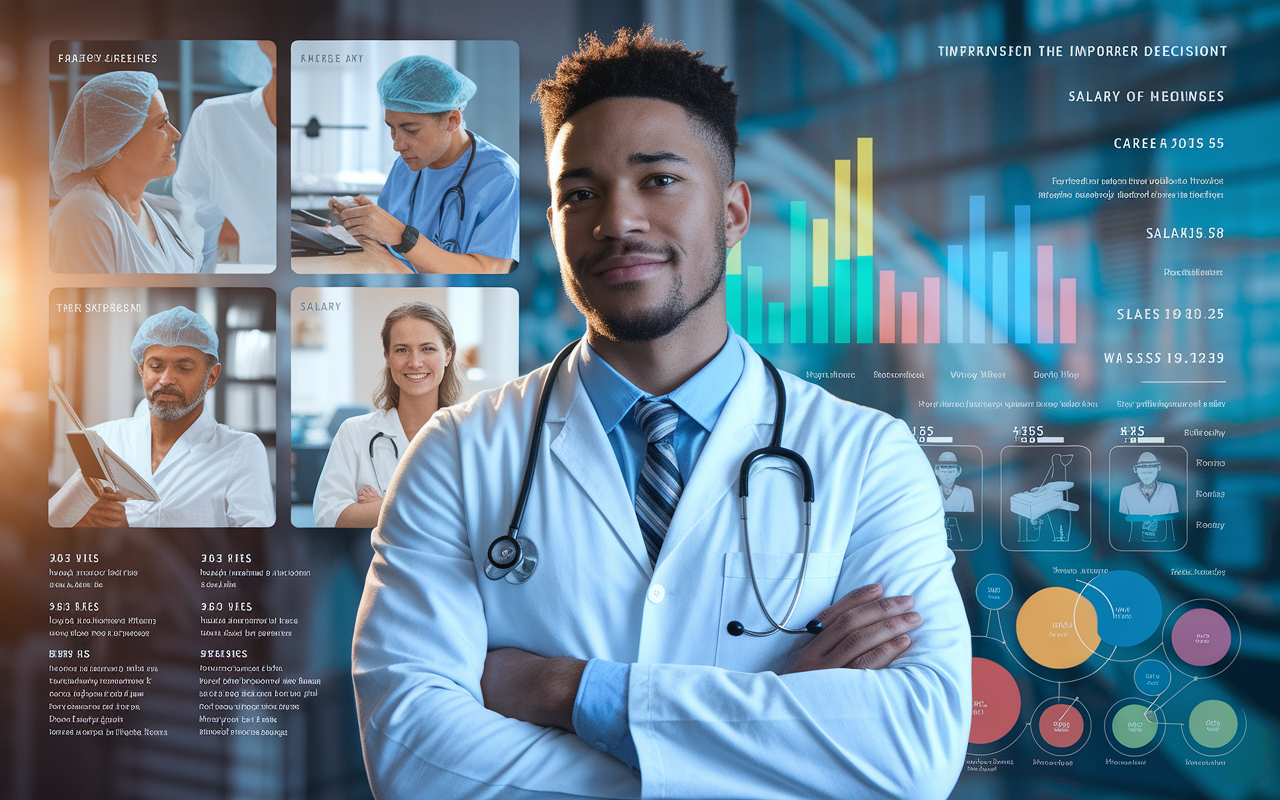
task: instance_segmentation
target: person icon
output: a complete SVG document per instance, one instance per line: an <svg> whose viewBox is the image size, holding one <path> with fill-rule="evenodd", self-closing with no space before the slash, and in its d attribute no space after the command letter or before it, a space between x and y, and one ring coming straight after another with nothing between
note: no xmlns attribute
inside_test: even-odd
<svg viewBox="0 0 1280 800"><path fill-rule="evenodd" d="M973 493L968 487L958 486L954 483L963 471L954 453L948 451L940 453L934 466L934 472L939 482L939 488L943 499L944 511L948 513L953 512L970 513L974 511Z"/></svg>
<svg viewBox="0 0 1280 800"><path fill-rule="evenodd" d="M1141 454L1133 469L1139 481L1122 488L1117 510L1132 522L1140 522L1142 541L1146 542L1165 541L1165 535L1158 535L1159 523L1179 513L1176 491L1172 485L1157 480L1162 464L1152 452L1146 451Z"/></svg>

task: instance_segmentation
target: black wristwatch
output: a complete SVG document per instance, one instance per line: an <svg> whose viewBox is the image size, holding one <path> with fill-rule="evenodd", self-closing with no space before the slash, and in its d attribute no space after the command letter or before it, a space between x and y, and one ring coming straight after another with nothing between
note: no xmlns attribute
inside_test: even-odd
<svg viewBox="0 0 1280 800"><path fill-rule="evenodd" d="M402 255L407 254L416 244L419 238L419 231L412 226L406 225L401 237L401 241L399 244L390 246L394 251Z"/></svg>

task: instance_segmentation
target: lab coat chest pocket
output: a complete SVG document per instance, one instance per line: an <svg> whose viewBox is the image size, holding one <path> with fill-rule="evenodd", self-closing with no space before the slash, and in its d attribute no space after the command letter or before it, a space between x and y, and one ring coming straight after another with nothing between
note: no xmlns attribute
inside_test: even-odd
<svg viewBox="0 0 1280 800"><path fill-rule="evenodd" d="M767 631L772 629L761 609L753 588L745 552L725 553L724 577L715 665L727 669L746 672L781 671L789 655L812 639L808 634L794 635L779 632L767 637L729 636L726 628L731 621L740 621L748 630ZM803 552L785 553L752 551L752 559L756 584L768 612L780 625L795 595L804 557ZM843 552L809 552L802 591L787 628L801 628L834 601L834 594L843 559Z"/></svg>

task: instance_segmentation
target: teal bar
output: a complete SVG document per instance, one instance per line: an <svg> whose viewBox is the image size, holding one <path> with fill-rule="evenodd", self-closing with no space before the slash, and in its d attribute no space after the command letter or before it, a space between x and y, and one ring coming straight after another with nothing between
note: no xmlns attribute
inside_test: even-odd
<svg viewBox="0 0 1280 800"><path fill-rule="evenodd" d="M806 224L807 220L806 205L805 201L791 201L790 206L790 287L791 324L791 342L796 343L803 343L807 341L807 248Z"/></svg>
<svg viewBox="0 0 1280 800"><path fill-rule="evenodd" d="M752 344L763 343L763 268L759 266L747 266L747 319L746 340Z"/></svg>
<svg viewBox="0 0 1280 800"><path fill-rule="evenodd" d="M726 307L728 324L737 332L742 333L742 276L738 274L727 274L726 279Z"/></svg>
<svg viewBox="0 0 1280 800"><path fill-rule="evenodd" d="M850 343L852 297L850 289L850 261L846 259L837 259L834 263L834 294L835 298L834 317L834 342L840 344Z"/></svg>
<svg viewBox="0 0 1280 800"><path fill-rule="evenodd" d="M828 287L815 287L813 289L813 342L823 344L828 343Z"/></svg>
<svg viewBox="0 0 1280 800"><path fill-rule="evenodd" d="M871 343L874 318L873 313L873 256L857 256L857 343Z"/></svg>
<svg viewBox="0 0 1280 800"><path fill-rule="evenodd" d="M779 344L783 342L783 335L784 303L772 302L768 304L768 343L773 344Z"/></svg>

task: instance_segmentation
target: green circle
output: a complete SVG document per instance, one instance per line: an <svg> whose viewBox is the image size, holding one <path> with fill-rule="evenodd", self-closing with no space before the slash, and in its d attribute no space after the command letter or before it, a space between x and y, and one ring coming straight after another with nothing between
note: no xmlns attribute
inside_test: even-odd
<svg viewBox="0 0 1280 800"><path fill-rule="evenodd" d="M1238 728L1238 718L1231 706L1221 700L1206 700L1194 707L1189 718L1189 728L1192 738L1204 747L1213 748L1222 748L1229 744L1235 736Z"/></svg>
<svg viewBox="0 0 1280 800"><path fill-rule="evenodd" d="M1147 708L1144 704L1134 703L1123 707L1117 712L1112 721L1112 731L1115 738L1120 745L1133 750L1139 749L1148 744L1156 736L1158 729L1158 724L1148 719L1143 715Z"/></svg>

